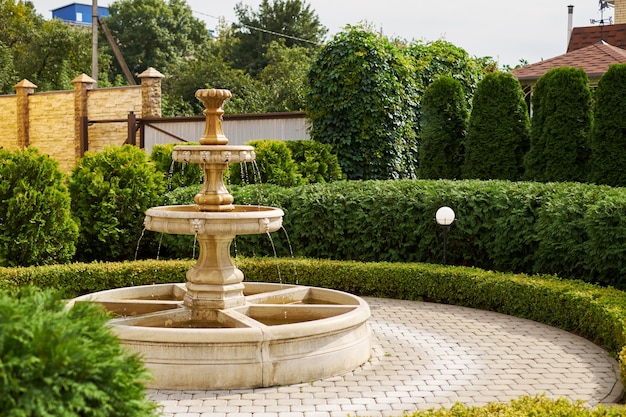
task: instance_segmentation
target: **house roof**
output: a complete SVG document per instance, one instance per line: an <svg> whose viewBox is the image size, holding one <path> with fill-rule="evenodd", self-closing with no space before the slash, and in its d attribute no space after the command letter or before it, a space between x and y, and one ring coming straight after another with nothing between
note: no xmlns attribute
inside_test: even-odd
<svg viewBox="0 0 626 417"><path fill-rule="evenodd" d="M609 44L626 50L626 23L621 24L615 24L600 26L577 27L572 29L568 46L567 52L571 52L594 44L602 40Z"/></svg>
<svg viewBox="0 0 626 417"><path fill-rule="evenodd" d="M572 67L584 69L592 82L597 80L607 71L609 66L613 64L626 63L626 50L611 45L603 41L600 41L596 43L553 58L547 59L534 64L528 65L511 71L511 73L519 79L522 84L532 84L549 70L554 68L563 67Z"/></svg>

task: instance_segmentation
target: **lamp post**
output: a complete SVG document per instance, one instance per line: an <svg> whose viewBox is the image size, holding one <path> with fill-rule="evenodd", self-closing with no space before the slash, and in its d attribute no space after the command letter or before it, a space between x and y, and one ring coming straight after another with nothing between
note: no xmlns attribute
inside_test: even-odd
<svg viewBox="0 0 626 417"><path fill-rule="evenodd" d="M437 210L436 215L436 221L443 229L443 264L446 265L447 233L448 229L455 219L455 213L450 207L444 206Z"/></svg>

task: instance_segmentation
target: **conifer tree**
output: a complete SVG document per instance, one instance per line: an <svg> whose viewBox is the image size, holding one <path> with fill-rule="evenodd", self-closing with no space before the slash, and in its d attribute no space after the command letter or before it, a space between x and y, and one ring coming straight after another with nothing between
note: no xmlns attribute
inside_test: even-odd
<svg viewBox="0 0 626 417"><path fill-rule="evenodd" d="M592 112L592 97L588 78L584 70L570 67L562 67L550 70L538 80L532 99L533 113L531 123L531 144L529 152L524 159L525 172L524 179L536 181L585 181L589 154L588 142L593 117Z"/></svg>
<svg viewBox="0 0 626 417"><path fill-rule="evenodd" d="M596 93L595 123L590 138L590 147L591 151L589 181L599 184L605 184L613 186L626 186L626 180L626 129L626 99L626 64L611 65L599 81Z"/></svg>
<svg viewBox="0 0 626 417"><path fill-rule="evenodd" d="M465 160L462 171L464 178L516 180L521 179L523 172L523 157L529 146L529 118L526 104L520 82L510 73L497 72L488 74L479 83L473 101L473 107L471 112L465 144Z"/></svg>
<svg viewBox="0 0 626 417"><path fill-rule="evenodd" d="M461 168L463 161L464 143L469 113L464 91L460 82L451 77L441 76L428 86L422 99L422 111L420 124L421 138L419 150L419 177L426 179L459 179L461 175Z"/></svg>

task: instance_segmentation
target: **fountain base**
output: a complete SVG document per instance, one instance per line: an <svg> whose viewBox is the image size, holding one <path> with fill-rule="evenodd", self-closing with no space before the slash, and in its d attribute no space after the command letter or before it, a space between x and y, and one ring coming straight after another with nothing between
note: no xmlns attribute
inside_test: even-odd
<svg viewBox="0 0 626 417"><path fill-rule="evenodd" d="M200 318L184 302L187 290L184 284L166 284L109 290L76 298L72 302L96 302L120 317L110 320L111 327L123 344L141 356L154 379L146 385L151 388L185 390L239 389L291 384L316 380L345 373L361 365L369 359L371 347L370 332L366 322L370 315L369 306L359 297L338 291L311 287L263 283L244 283L244 305L214 311Z"/></svg>

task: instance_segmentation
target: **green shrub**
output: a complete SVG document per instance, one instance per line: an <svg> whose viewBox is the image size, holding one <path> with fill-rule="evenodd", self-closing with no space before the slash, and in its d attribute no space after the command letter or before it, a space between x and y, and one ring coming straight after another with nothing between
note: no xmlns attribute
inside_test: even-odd
<svg viewBox="0 0 626 417"><path fill-rule="evenodd" d="M167 185L168 190L202 183L203 179L203 174L202 170L198 164L189 164L172 161L172 152L175 144L167 144L163 145L154 145L150 155L150 159L153 163L157 171L162 173Z"/></svg>
<svg viewBox="0 0 626 417"><path fill-rule="evenodd" d="M544 396L522 396L516 400L512 400L509 404L498 403L494 402L481 406L469 406L458 403L449 408L432 409L419 411L408 415L414 417L518 417L539 416L562 417L619 417L624 415L624 408L620 406L606 407L601 405L592 410L583 401L572 402L564 398L554 399L549 399Z"/></svg>
<svg viewBox="0 0 626 417"><path fill-rule="evenodd" d="M419 149L419 177L426 179L460 179L464 155L465 137L469 115L464 91L460 82L450 77L442 76L431 83L427 88L422 99L422 108L420 124L421 139Z"/></svg>
<svg viewBox="0 0 626 417"><path fill-rule="evenodd" d="M77 253L77 258L84 261L93 260L125 260L134 259L138 242L142 231L145 210L159 204L164 187L163 177L147 159L144 151L131 145L125 145L121 147L108 147L97 153L88 152L72 171L68 184L72 200L72 213L78 221L80 230Z"/></svg>
<svg viewBox="0 0 626 417"><path fill-rule="evenodd" d="M32 416L105 417L121 416L130 417L143 417L156 416L155 405L146 398L144 383L148 375L139 357L122 349L118 339L106 326L108 316L95 304L79 303L68 311L59 296L49 291L38 291L26 287L17 293L0 292L0 415L8 417Z"/></svg>
<svg viewBox="0 0 626 417"><path fill-rule="evenodd" d="M524 159L525 172L524 179L538 181L585 181L588 173L587 165L589 157L589 135L592 123L592 96L587 75L581 68L560 67L550 70L538 80L533 93L533 114L531 124L531 137L530 148Z"/></svg>
<svg viewBox="0 0 626 417"><path fill-rule="evenodd" d="M285 141L275 140L258 140L247 143L255 148L256 159L253 164L248 163L236 164L229 166L229 184L251 184L249 183L274 184L286 187L295 186L304 183L302 176L298 171L296 164L292 158L291 153Z"/></svg>
<svg viewBox="0 0 626 417"><path fill-rule="evenodd" d="M521 179L523 172L523 158L529 147L529 118L526 104L519 80L509 73L498 72L487 74L479 83L473 101L465 143L465 161L463 167L463 178L515 180Z"/></svg>
<svg viewBox="0 0 626 417"><path fill-rule="evenodd" d="M596 94L595 121L590 139L590 145L591 151L589 181L599 184L605 184L613 186L626 186L626 175L623 170L626 163L626 121L624 117L626 110L626 103L624 99L626 95L626 64L610 65L606 73L599 80Z"/></svg>
<svg viewBox="0 0 626 417"><path fill-rule="evenodd" d="M333 154L331 145L318 142L311 140L292 140L285 142L291 153L292 158L297 166L297 170L304 180L305 183L322 183L335 181L344 179L344 175L339 164L337 155Z"/></svg>
<svg viewBox="0 0 626 417"><path fill-rule="evenodd" d="M68 262L74 255L78 233L77 225L71 217L70 206L70 196L64 184L64 177L60 170L57 162L33 148L28 148L23 151L10 151L0 149L0 266L31 265L38 265Z"/></svg>

